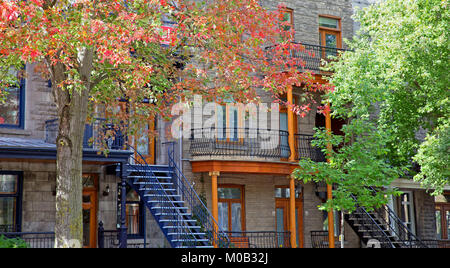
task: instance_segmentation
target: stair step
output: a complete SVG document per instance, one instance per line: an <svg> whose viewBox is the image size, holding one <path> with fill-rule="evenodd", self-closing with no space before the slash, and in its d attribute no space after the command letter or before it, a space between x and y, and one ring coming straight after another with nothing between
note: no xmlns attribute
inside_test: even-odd
<svg viewBox="0 0 450 268"><path fill-rule="evenodd" d="M187 207L152 207L152 209L167 209L182 210L186 210L189 208Z"/></svg>
<svg viewBox="0 0 450 268"><path fill-rule="evenodd" d="M196 223L197 221L198 220L188 219L184 219L180 220L176 219L161 219L158 221L163 222L187 222L185 223L189 222L193 222Z"/></svg>
<svg viewBox="0 0 450 268"><path fill-rule="evenodd" d="M157 180L162 179L172 179L172 177L168 176L151 176L135 175L132 175L128 176L129 178L142 179L148 179L152 180L159 179Z"/></svg>
<svg viewBox="0 0 450 268"><path fill-rule="evenodd" d="M182 233L184 234L176 233L168 233L168 235L186 235L199 236L203 236L207 234L203 232L201 233L188 233L186 234Z"/></svg>
<svg viewBox="0 0 450 268"><path fill-rule="evenodd" d="M174 242L209 242L209 240L207 239L175 239L170 241Z"/></svg>
<svg viewBox="0 0 450 268"><path fill-rule="evenodd" d="M195 248L214 248L214 246L195 246ZM180 246L178 247L175 248L189 248L191 247L183 246Z"/></svg>
<svg viewBox="0 0 450 268"><path fill-rule="evenodd" d="M155 213L155 216L191 216L191 213Z"/></svg>
<svg viewBox="0 0 450 268"><path fill-rule="evenodd" d="M152 194L144 194L145 197L182 197L179 195L168 195Z"/></svg>
<svg viewBox="0 0 450 268"><path fill-rule="evenodd" d="M163 228L167 229L171 229L182 228L180 227L185 228L195 229L199 229L202 227L200 226L164 226Z"/></svg>
<svg viewBox="0 0 450 268"><path fill-rule="evenodd" d="M147 201L147 203L185 203L185 201L181 200L151 200Z"/></svg>

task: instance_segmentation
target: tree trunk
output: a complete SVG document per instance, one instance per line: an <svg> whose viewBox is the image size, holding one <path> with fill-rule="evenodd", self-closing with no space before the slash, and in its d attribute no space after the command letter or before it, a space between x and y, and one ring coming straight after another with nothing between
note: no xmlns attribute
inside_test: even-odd
<svg viewBox="0 0 450 268"><path fill-rule="evenodd" d="M83 140L84 132L87 116L90 85L89 81L92 63L92 52L87 50L82 50L79 55L81 84L79 86L83 89L70 91L66 88L62 89L55 86L53 90L57 106L59 123L59 130L57 139L56 174L57 186L56 193L55 245L56 248L78 247L82 247L83 243L82 191L82 172ZM57 65L52 68L53 79L56 81L63 81L67 78L64 66Z"/></svg>

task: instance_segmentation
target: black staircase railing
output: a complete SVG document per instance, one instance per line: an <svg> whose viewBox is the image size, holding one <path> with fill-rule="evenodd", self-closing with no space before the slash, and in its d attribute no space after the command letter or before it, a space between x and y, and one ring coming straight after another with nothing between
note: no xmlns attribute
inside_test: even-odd
<svg viewBox="0 0 450 268"><path fill-rule="evenodd" d="M400 248L425 248L429 247L417 237L396 214L389 206L384 206L370 211L370 212L358 204L356 209L350 216L358 225L359 232L363 232L363 238L377 240L381 245L381 247ZM376 190L372 187L368 188L375 194ZM357 202L357 196L352 195L353 199Z"/></svg>
<svg viewBox="0 0 450 268"><path fill-rule="evenodd" d="M378 217L381 222L388 227L388 230L395 236L396 242L400 247L415 248L417 247L422 248L427 248L427 245L422 242L406 225L389 206L383 206L377 209L377 214L382 216ZM375 194L376 190L372 187L369 187Z"/></svg>
<svg viewBox="0 0 450 268"><path fill-rule="evenodd" d="M135 174L133 182L128 183L137 191L146 204L149 199L153 201L149 208L155 218L160 225L163 232L166 236L173 247L194 247L198 246L198 237L192 230L186 220L186 216L182 211L182 207L176 201L172 192L169 188L164 186L164 182L162 182L151 168L151 166L146 162L144 157L132 147L130 146L136 153L138 157L130 156L135 165L128 165L128 172ZM172 223L172 228L169 230L163 228L162 220ZM151 184L139 184L139 182ZM140 174L142 178L138 178Z"/></svg>
<svg viewBox="0 0 450 268"><path fill-rule="evenodd" d="M206 233L210 245L221 248L225 248L229 247L230 242L226 233L219 229L219 225L193 187L181 171L175 161L175 151L174 142L167 142L165 143L168 147L168 155L169 167L173 170L174 182L178 191L182 198L188 206L194 219L197 220L202 228L201 230Z"/></svg>

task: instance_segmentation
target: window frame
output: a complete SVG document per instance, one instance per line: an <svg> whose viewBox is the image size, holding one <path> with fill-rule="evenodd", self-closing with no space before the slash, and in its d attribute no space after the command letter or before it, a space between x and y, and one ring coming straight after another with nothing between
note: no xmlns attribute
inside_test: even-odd
<svg viewBox="0 0 450 268"><path fill-rule="evenodd" d="M25 123L25 95L26 79L24 78L20 78L18 88L19 99L19 103L18 116L19 120L18 124L4 124L0 123L0 128L20 129L24 129ZM26 73L26 68L25 65L22 69L23 72Z"/></svg>
<svg viewBox="0 0 450 268"><path fill-rule="evenodd" d="M21 232L22 226L22 216L23 182L23 172L21 171L0 171L0 175L13 175L17 176L16 187L16 189L15 193L1 193L0 191L0 198L15 198L15 204L14 211L15 217L13 226L14 230L11 231L17 232Z"/></svg>
<svg viewBox="0 0 450 268"><path fill-rule="evenodd" d="M125 200L125 208L127 231L127 237L130 239L143 239L146 235L146 216L145 211L146 207L142 198L138 195L140 199L140 201L131 201ZM132 234L128 233L129 229L128 218L128 211L127 206L129 204L138 204L139 208L139 212L138 216L139 216L138 222L139 226L139 232L136 234ZM118 183L117 187L118 191L117 192L118 196L117 201L117 226L120 226L121 215L121 208L120 210L121 202L121 192L122 188L121 183ZM132 187L127 184L127 189L134 191L137 193L133 187Z"/></svg>
<svg viewBox="0 0 450 268"><path fill-rule="evenodd" d="M325 34L329 33L333 34L337 36L336 47L336 48L341 49L342 49L342 25L341 18L336 16L321 14L318 16L319 28L319 45L323 47L326 47ZM334 19L338 21L338 29L321 26L320 26L320 17Z"/></svg>
<svg viewBox="0 0 450 268"><path fill-rule="evenodd" d="M231 204L234 203L240 203L241 205L241 231L239 232L245 232L246 230L246 224L245 226L246 221L245 214L246 216L245 207L245 187L244 185L232 184L219 184L217 189L222 188L236 188L240 189L240 198L238 199L220 198L219 196L218 201L218 203L227 203L228 205L228 230L224 231L226 232L233 232L232 229L232 217Z"/></svg>

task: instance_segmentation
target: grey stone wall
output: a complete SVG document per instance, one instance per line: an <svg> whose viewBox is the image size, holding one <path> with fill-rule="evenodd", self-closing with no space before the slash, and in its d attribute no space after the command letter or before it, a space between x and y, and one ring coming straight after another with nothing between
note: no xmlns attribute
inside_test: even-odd
<svg viewBox="0 0 450 268"><path fill-rule="evenodd" d="M319 15L329 15L339 17L341 18L342 28L342 34L343 38L350 39L353 35L353 21L351 17L353 13L352 8L352 1L348 0L340 0L336 1L326 0L320 0L316 1L312 0L299 1L295 0L282 1L264 0L263 5L273 10L277 8L279 4L284 4L286 7L294 10L294 14L295 40L298 42L316 45L319 45Z"/></svg>
<svg viewBox="0 0 450 268"><path fill-rule="evenodd" d="M33 138L38 139L44 139L45 135L44 131L45 121L56 118L56 107L54 103L50 88L47 81L43 80L40 74L34 71L35 64L27 64L26 68L27 76L26 74L25 93L25 124L24 129L16 129L0 128L0 136L9 137Z"/></svg>

